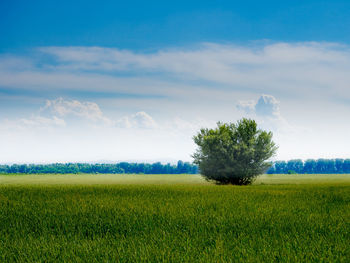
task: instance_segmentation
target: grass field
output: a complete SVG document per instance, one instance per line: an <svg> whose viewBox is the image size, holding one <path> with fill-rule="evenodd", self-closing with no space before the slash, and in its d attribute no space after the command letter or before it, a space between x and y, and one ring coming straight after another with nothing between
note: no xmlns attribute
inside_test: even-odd
<svg viewBox="0 0 350 263"><path fill-rule="evenodd" d="M251 186L217 186L204 181L200 176L192 175L0 175L0 262L238 262L296 262L300 261L325 262L350 262L350 175L263 175Z"/></svg>

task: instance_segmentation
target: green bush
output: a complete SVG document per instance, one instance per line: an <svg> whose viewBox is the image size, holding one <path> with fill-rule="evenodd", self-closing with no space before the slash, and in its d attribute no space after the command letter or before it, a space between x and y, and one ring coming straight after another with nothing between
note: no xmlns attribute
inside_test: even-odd
<svg viewBox="0 0 350 263"><path fill-rule="evenodd" d="M256 176L265 172L272 164L266 161L275 154L277 147L272 140L272 133L258 129L255 121L243 118L237 124L229 123L218 123L216 129L201 129L199 133L193 138L198 147L197 151L193 155L194 163L199 165L200 173L208 180L212 180L219 184L225 184L246 185L251 183Z"/></svg>

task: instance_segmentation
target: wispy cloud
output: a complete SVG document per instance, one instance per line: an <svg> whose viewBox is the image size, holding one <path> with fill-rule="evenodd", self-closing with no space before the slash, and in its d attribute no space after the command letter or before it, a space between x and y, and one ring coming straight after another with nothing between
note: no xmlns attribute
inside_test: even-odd
<svg viewBox="0 0 350 263"><path fill-rule="evenodd" d="M99 90L104 91L127 92L133 94L150 94L172 96L181 95L180 89L184 95L191 92L187 85L194 81L202 81L201 85L205 87L214 86L218 89L226 89L265 93L285 92L297 96L298 91L303 91L303 95L309 95L316 92L335 97L341 93L350 99L350 93L348 88L350 64L350 50L348 46L336 44L306 42L308 43L281 43L251 46L204 44L192 49L185 49L162 50L152 53L139 53L111 48L91 47L50 47L40 48L39 52L51 56L51 60L41 61L39 57L32 57L36 66L14 69L13 64L7 62L10 58L3 59L1 63L8 67L2 67L0 71L0 85L14 87L25 87L33 89L44 89L49 86L58 89Z"/></svg>
<svg viewBox="0 0 350 263"><path fill-rule="evenodd" d="M56 117L56 116L49 117L45 117L38 115L33 115L31 116L26 118L14 119L5 119L1 125L0 130L5 130L14 132L19 131L26 131L36 129L46 129L44 130L56 128L66 127L66 123L64 119Z"/></svg>
<svg viewBox="0 0 350 263"><path fill-rule="evenodd" d="M315 141L315 154L332 152L333 145L341 145L343 153L349 153L344 142L347 135L340 133L349 129L349 125L344 121L350 113L348 101L350 100L350 46L333 43L302 42L298 43L266 43L238 45L231 44L223 45L208 43L195 46L170 49L163 49L153 52L138 52L114 48L94 47L42 47L27 55L9 54L0 56L0 88L6 96L6 102L11 99L21 107L20 102L30 95L42 98L32 103L32 108L42 106L41 111L12 119L8 122L15 123L22 127L45 127L64 128L67 132L72 126L93 127L101 127L114 136L129 138L133 135L141 140L157 140L155 134L166 142L169 136L183 148L177 151L190 154L192 148L191 139L193 133L201 127L207 127L220 120L234 122L243 116L251 116L267 129L274 130L279 139L280 149L284 149L284 157L291 153L284 144L302 149L311 141ZM335 141L322 151L317 143L317 138L324 143L331 136ZM302 134L307 129L325 132L318 137L319 132L313 137ZM49 98L45 105L38 105L44 98ZM100 140L104 137L112 139L112 135L106 136L101 132ZM84 129L89 134L91 129ZM164 146L158 144L159 149ZM0 99L5 100L3 95Z"/></svg>

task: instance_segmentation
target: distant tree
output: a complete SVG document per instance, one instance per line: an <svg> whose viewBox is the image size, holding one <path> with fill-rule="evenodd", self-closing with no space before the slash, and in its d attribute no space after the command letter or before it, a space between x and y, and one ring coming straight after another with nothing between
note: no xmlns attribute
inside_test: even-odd
<svg viewBox="0 0 350 263"><path fill-rule="evenodd" d="M342 159L336 159L335 162L336 173L343 173L343 168L344 160Z"/></svg>
<svg viewBox="0 0 350 263"><path fill-rule="evenodd" d="M184 165L183 161L179 160L177 163L177 172L178 174L182 173Z"/></svg>
<svg viewBox="0 0 350 263"><path fill-rule="evenodd" d="M304 166L303 172L307 174L311 174L315 173L316 169L316 161L312 159L309 159L305 161Z"/></svg>
<svg viewBox="0 0 350 263"><path fill-rule="evenodd" d="M292 173L302 173L303 171L303 164L302 160L298 159L294 159L296 160L289 160L287 163L287 168L286 166L287 171L289 174Z"/></svg>
<svg viewBox="0 0 350 263"><path fill-rule="evenodd" d="M181 173L185 173L183 174L187 173L191 173L191 164L189 162L185 162L182 168Z"/></svg>
<svg viewBox="0 0 350 263"><path fill-rule="evenodd" d="M170 163L167 163L164 168L165 169L165 173L168 174L173 174L174 173L174 169L171 165Z"/></svg>
<svg viewBox="0 0 350 263"><path fill-rule="evenodd" d="M163 173L163 165L159 162L155 163L153 163L152 166L152 173L155 174L159 174Z"/></svg>
<svg viewBox="0 0 350 263"><path fill-rule="evenodd" d="M343 168L343 173L350 173L350 159L346 159L345 161L344 159Z"/></svg>
<svg viewBox="0 0 350 263"><path fill-rule="evenodd" d="M198 174L199 172L198 166L196 165L192 165L191 174Z"/></svg>
<svg viewBox="0 0 350 263"><path fill-rule="evenodd" d="M316 173L318 173L322 174L327 172L327 170L326 159L318 159L316 163Z"/></svg>
<svg viewBox="0 0 350 263"><path fill-rule="evenodd" d="M335 160L333 159L327 159L326 161L325 159L326 169L324 169L328 172L333 174L337 172L336 171Z"/></svg>
<svg viewBox="0 0 350 263"><path fill-rule="evenodd" d="M201 129L199 133L194 138L194 142L198 145L198 149L193 155L194 163L199 165L200 173L208 180L213 180L220 184L230 184L243 185L250 184L256 176L265 172L272 164L266 161L274 155L277 149L276 145L272 140L272 133L258 129L256 121L244 118L236 124L230 123L226 124L218 123L216 129Z"/></svg>
<svg viewBox="0 0 350 263"><path fill-rule="evenodd" d="M287 165L285 161L278 161L276 162L275 163L275 169L277 174L281 174L286 173L286 167Z"/></svg>

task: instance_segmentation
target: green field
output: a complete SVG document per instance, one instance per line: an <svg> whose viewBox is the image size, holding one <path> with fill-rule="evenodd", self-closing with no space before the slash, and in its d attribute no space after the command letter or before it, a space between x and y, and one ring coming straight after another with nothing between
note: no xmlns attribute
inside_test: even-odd
<svg viewBox="0 0 350 263"><path fill-rule="evenodd" d="M198 175L0 175L0 262L240 262L309 262L350 262L350 175L263 175L251 186L219 186L206 182Z"/></svg>

